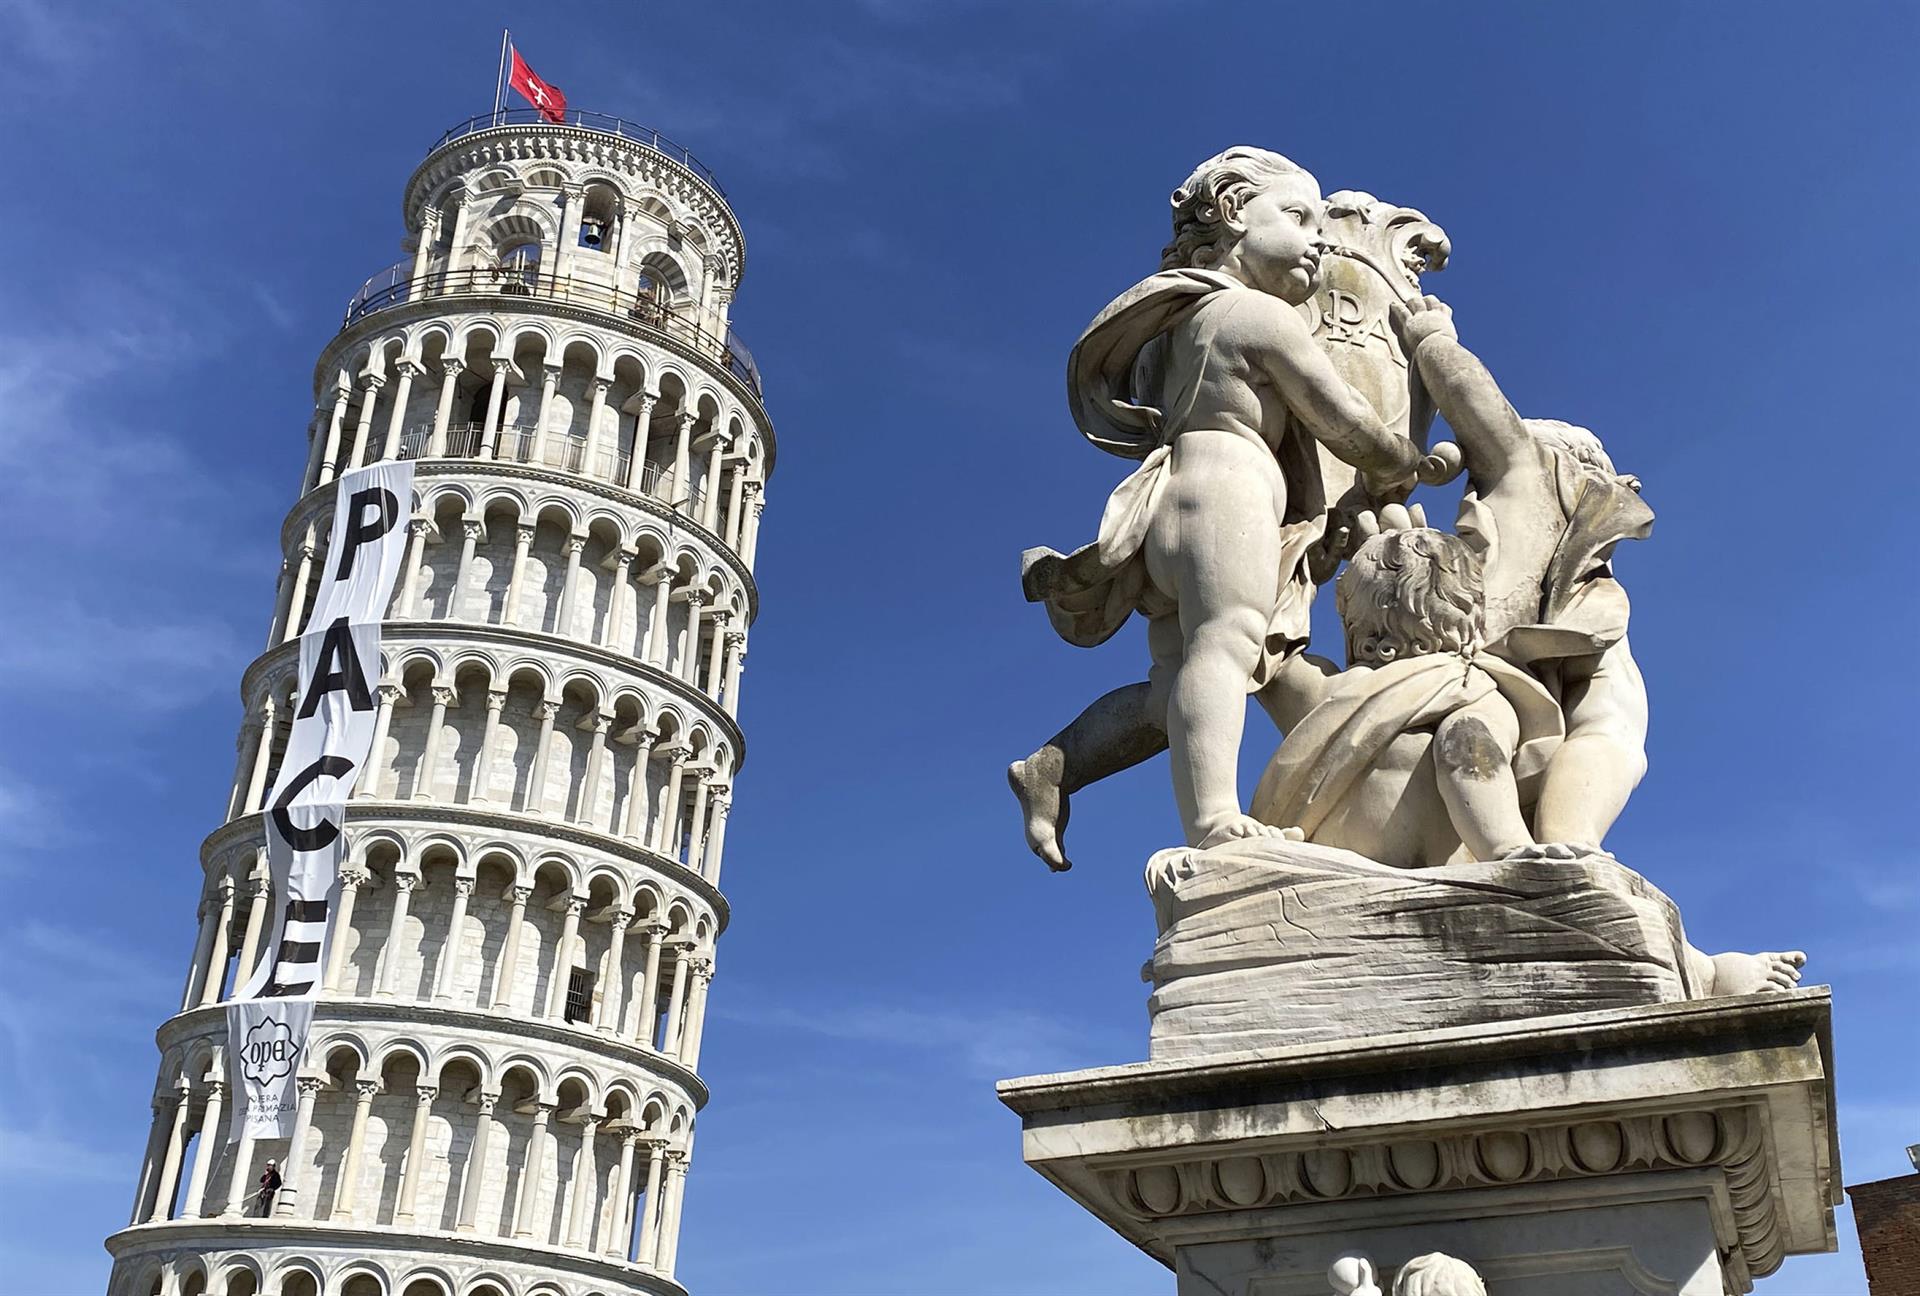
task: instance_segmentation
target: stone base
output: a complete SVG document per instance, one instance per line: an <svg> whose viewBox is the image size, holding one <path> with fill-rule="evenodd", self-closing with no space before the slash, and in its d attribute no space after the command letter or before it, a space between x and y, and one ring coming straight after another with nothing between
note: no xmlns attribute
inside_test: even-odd
<svg viewBox="0 0 1920 1296"><path fill-rule="evenodd" d="M1791 1254L1835 1249L1833 1207L1841 1200L1830 1069L1829 992L1820 988L1396 1035L1202 1060L1159 1061L1001 1082L1000 1098L1023 1118L1025 1160L1115 1230L1177 1272L1181 1296L1301 1296L1328 1293L1327 1268L1342 1252L1365 1251L1387 1273L1417 1254L1440 1250L1473 1264L1494 1296L1604 1296L1744 1293Z"/></svg>
<svg viewBox="0 0 1920 1296"><path fill-rule="evenodd" d="M1680 1001L1693 996L1680 913L1669 898L1631 869L1600 853L1573 860L1475 862L1416 870L1396 869L1337 848L1260 837L1200 851L1182 848L1156 854L1146 870L1160 933L1151 965L1151 1057L1156 1060L1267 1050L1290 1045Z"/></svg>

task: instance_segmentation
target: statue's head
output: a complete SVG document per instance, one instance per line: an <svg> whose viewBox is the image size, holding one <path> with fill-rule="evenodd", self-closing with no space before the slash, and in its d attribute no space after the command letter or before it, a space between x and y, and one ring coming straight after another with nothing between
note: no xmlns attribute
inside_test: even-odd
<svg viewBox="0 0 1920 1296"><path fill-rule="evenodd" d="M1173 236L1162 255L1162 269L1196 268L1221 270L1295 305L1307 300L1314 291L1325 246L1322 235L1325 207L1315 177L1276 152L1235 146L1202 163L1172 194Z"/></svg>
<svg viewBox="0 0 1920 1296"><path fill-rule="evenodd" d="M1522 420L1528 432L1540 443L1567 453L1577 461L1612 476L1617 475L1616 469L1598 437L1588 429L1558 420L1550 419L1527 418Z"/></svg>
<svg viewBox="0 0 1920 1296"><path fill-rule="evenodd" d="M1428 527L1383 531L1363 542L1337 580L1337 605L1346 633L1349 665L1381 666L1402 658L1441 653L1470 654L1480 647L1484 625L1482 565L1476 553L1460 537Z"/></svg>
<svg viewBox="0 0 1920 1296"><path fill-rule="evenodd" d="M1484 1282L1473 1268L1461 1260L1438 1252L1413 1258L1400 1268L1393 1285L1392 1296L1488 1296Z"/></svg>

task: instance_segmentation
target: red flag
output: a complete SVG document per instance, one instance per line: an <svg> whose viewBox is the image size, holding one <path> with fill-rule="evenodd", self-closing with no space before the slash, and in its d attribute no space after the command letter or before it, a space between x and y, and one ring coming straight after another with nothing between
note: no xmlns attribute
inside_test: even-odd
<svg viewBox="0 0 1920 1296"><path fill-rule="evenodd" d="M545 120L555 123L564 123L566 97L559 88L544 81L537 76L515 47L513 51L509 84L537 108Z"/></svg>

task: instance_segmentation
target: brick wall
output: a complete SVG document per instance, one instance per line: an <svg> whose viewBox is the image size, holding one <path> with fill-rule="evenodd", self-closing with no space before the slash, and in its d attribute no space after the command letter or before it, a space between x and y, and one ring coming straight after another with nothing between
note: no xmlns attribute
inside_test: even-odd
<svg viewBox="0 0 1920 1296"><path fill-rule="evenodd" d="M1848 1187L1872 1296L1920 1296L1920 1173Z"/></svg>

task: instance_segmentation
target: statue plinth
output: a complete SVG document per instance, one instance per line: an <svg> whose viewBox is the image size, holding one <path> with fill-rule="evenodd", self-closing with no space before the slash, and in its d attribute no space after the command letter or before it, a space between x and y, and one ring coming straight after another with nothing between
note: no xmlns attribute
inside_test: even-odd
<svg viewBox="0 0 1920 1296"><path fill-rule="evenodd" d="M1393 868L1337 848L1267 837L1232 842L1203 851L1183 848L1159 852L1148 862L1147 881L1161 932L1151 965L1151 1059L1173 1060L1354 1038L1387 1030L1409 1032L1672 1002L1696 997L1679 910L1657 887L1608 856L1461 863L1426 869Z"/></svg>
<svg viewBox="0 0 1920 1296"><path fill-rule="evenodd" d="M1003 1080L999 1097L1022 1118L1024 1160L1119 1233L1177 1272L1180 1296L1301 1296L1328 1292L1328 1265L1345 1251L1364 1251L1388 1269L1433 1250L1470 1260L1495 1296L1743 1293L1791 1254L1831 1250L1840 1186L1831 1066L1829 991L1818 989L1676 1002Z"/></svg>

